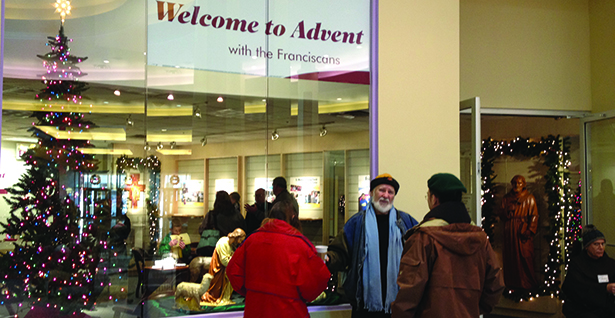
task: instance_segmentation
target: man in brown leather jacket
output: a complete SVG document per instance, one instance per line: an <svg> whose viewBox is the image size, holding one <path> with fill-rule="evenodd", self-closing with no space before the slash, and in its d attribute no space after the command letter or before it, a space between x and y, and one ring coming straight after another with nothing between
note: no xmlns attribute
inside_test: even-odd
<svg viewBox="0 0 615 318"><path fill-rule="evenodd" d="M480 227L471 225L471 219L461 199L462 193L467 190L458 178L449 173L440 173L431 177L428 182L428 203L430 210L421 223L408 231L401 261L399 274L397 282L400 288L396 298L392 305L392 317L477 317L481 314L490 312L498 302L504 288L501 267L497 260L486 235Z"/></svg>

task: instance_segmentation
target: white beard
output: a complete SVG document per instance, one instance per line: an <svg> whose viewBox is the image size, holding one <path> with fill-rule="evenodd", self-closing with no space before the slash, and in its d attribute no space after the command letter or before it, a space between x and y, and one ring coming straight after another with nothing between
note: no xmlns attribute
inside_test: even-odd
<svg viewBox="0 0 615 318"><path fill-rule="evenodd" d="M391 201L384 200L380 200L378 201L373 203L374 208L379 212L382 213L387 213L391 210L393 206L393 202Z"/></svg>

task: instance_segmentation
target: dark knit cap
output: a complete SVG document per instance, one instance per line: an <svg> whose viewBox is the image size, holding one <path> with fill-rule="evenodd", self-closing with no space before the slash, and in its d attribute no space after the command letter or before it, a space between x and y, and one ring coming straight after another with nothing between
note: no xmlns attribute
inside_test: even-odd
<svg viewBox="0 0 615 318"><path fill-rule="evenodd" d="M602 232L601 232L593 225L589 224L584 228L582 236L584 249L585 248L587 248L590 244L599 239L605 239L605 237Z"/></svg>
<svg viewBox="0 0 615 318"><path fill-rule="evenodd" d="M463 192L467 192L467 190L461 181L455 176L449 173L439 173L433 175L428 181L428 187L430 191L436 193L440 194L460 191Z"/></svg>
<svg viewBox="0 0 615 318"><path fill-rule="evenodd" d="M373 179L370 183L370 191L374 191L372 190L379 185L384 184L385 184L389 185L393 187L396 195L400 187L398 182L389 174L384 173L380 175Z"/></svg>

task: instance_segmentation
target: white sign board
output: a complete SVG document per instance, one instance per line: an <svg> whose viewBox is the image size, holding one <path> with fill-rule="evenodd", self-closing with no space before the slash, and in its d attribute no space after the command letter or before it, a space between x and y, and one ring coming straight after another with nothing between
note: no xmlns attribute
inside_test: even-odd
<svg viewBox="0 0 615 318"><path fill-rule="evenodd" d="M369 24L370 0L339 0L335 1L315 0L310 1L290 0L271 0L265 1L243 0L226 1L212 0L187 0L165 1L148 0L148 44L147 61L148 65L174 67L273 77L297 77L304 74L326 73L330 74L369 70Z"/></svg>

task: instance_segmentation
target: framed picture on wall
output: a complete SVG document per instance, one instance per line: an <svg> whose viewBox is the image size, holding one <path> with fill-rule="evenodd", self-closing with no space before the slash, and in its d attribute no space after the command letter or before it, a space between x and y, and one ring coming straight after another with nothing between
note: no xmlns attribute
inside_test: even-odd
<svg viewBox="0 0 615 318"><path fill-rule="evenodd" d="M294 195L299 205L311 208L320 208L320 177L294 177L289 179L289 189L290 193Z"/></svg>
<svg viewBox="0 0 615 318"><path fill-rule="evenodd" d="M180 198L181 206L203 206L204 202L204 180L187 180L182 183L180 194Z"/></svg>

